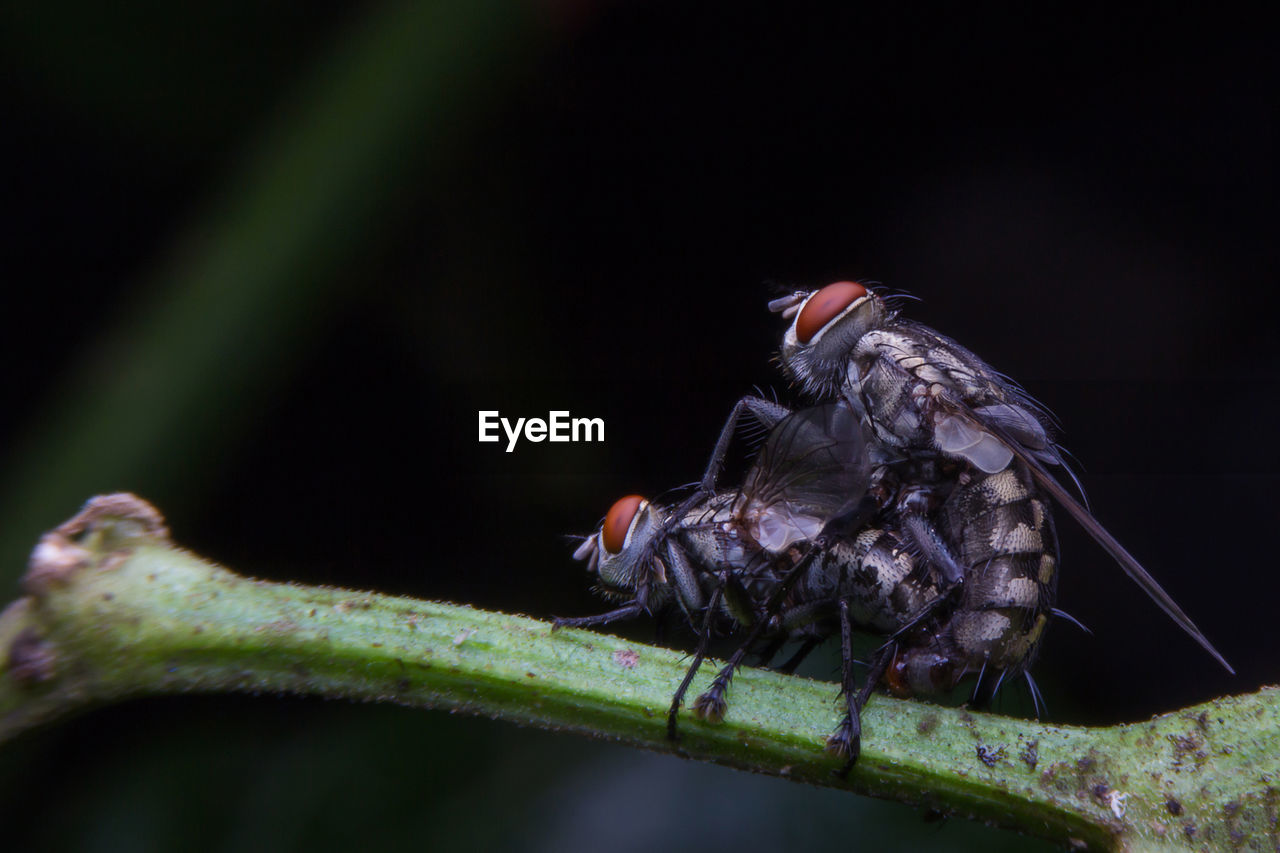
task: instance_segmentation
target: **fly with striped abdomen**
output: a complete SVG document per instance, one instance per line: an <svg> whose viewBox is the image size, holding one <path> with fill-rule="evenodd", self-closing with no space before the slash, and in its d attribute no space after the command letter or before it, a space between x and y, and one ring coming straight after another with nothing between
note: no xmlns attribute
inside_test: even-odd
<svg viewBox="0 0 1280 853"><path fill-rule="evenodd" d="M1025 676L1039 711L1040 700L1029 670L1053 611L1057 584L1058 544L1048 501L1024 466L1016 464L989 474L965 465L936 513L937 525L963 571L962 581L952 589L951 599L922 630L915 630L900 647L885 675L885 683L899 696L933 696L948 693L967 677L976 676L973 699L977 705L986 704L1008 676Z"/></svg>
<svg viewBox="0 0 1280 853"><path fill-rule="evenodd" d="M989 649L988 662L1005 658L1004 672L1014 669L1019 653L1033 654L1047 597L1051 601L1057 557L1047 497L1053 496L1116 561L1124 571L1184 630L1230 672L1231 667L1183 611L1129 552L1049 472L1049 467L1063 464L1061 451L1052 440L1047 413L1026 392L961 345L930 328L902 317L899 302L859 283L845 281L811 292L799 291L770 303L770 308L790 320L779 355L784 370L812 399L843 399L861 414L869 439L890 468L926 463L955 471L946 478L961 504L934 516L907 513L914 542L965 588L952 619L980 621L975 613L1009 610L1007 603L1038 590L1039 605L1017 604L1012 610L1036 615L1010 621L1009 632ZM1035 537L1021 568L1012 568L1005 545L985 546L984 533L998 543ZM923 660L894 663L903 684L913 691L925 681ZM1006 566L994 575L975 574L988 569L996 556ZM950 666L958 666L951 648L937 655ZM981 521L981 513L1001 507L992 521ZM957 623L951 633L957 637L969 634ZM1021 495L1010 502L1004 490L1011 488ZM990 620L979 633L996 631ZM948 668L935 661L934 671Z"/></svg>
<svg viewBox="0 0 1280 853"><path fill-rule="evenodd" d="M699 637L692 664L674 696L668 715L668 732L674 739L681 700L715 636L736 635L738 647L694 706L695 715L715 722L724 717L729 681L747 653L760 652L768 659L787 641L800 642L800 651L781 669L790 671L816 644L837 633L842 639L842 685L846 699L846 716L829 742L833 750L855 757L859 747L861 708L893 659L893 645L880 649L863 686L855 682L851 637L855 631L885 636L904 628L942 594L944 584L928 564L916 561L900 533L882 517L868 523L867 478L870 462L856 414L841 402L785 414L787 409L756 397L743 400L724 431L731 436L739 413L746 409L771 430L740 489L716 490L714 482L727 441L723 435L701 490L679 505L659 506L633 495L615 502L601 526L575 553L599 579L599 590L625 604L599 616L557 620L557 624L577 627L603 624L676 605Z"/></svg>

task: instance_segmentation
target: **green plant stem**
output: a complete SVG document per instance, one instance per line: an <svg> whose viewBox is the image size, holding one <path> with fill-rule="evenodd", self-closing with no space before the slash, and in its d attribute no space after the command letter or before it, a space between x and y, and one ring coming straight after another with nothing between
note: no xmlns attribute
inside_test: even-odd
<svg viewBox="0 0 1280 853"><path fill-rule="evenodd" d="M681 740L667 741L664 721L670 696L688 664L679 653L579 630L560 630L533 619L399 597L250 580L172 546L158 512L131 495L94 498L81 513L41 539L24 579L25 595L0 614L0 741L87 706L145 695L193 692L272 691L447 709L622 742L793 779L927 806L1071 844L1107 849L1232 846L1247 838L1276 840L1280 795L1280 690L1226 698L1135 724L1094 729L1058 726L876 696L864 714L864 756L846 781L834 775L841 762L822 748L839 719L835 685L746 668L735 679L726 721L712 726L681 712ZM711 665L694 688L714 675Z"/></svg>

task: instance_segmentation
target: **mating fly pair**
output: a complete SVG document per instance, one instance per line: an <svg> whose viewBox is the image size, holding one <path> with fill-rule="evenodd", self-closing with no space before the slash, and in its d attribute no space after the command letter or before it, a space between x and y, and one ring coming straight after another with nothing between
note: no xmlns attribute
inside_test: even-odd
<svg viewBox="0 0 1280 853"><path fill-rule="evenodd" d="M897 302L854 282L839 282L815 292L797 292L769 304L789 322L779 356L784 370L815 405L795 412L757 398L746 398L733 410L698 490L680 504L660 508L634 496L616 502L601 528L574 554L599 575L602 591L626 603L600 616L559 621L574 626L604 624L676 603L699 634L698 652L669 709L669 733L673 736L680 703L714 635L743 630L747 636L694 707L695 714L716 721L724 715L727 683L747 652L762 652L766 660L788 639L803 644L785 670L825 638L840 635L846 717L827 745L853 761L858 757L861 707L879 683L902 696L939 696L974 677L974 701L988 701L1007 676L1024 675L1036 696L1028 670L1054 610L1058 554L1049 496L1065 507L1165 611L1228 670L1225 660L1147 572L1047 470L1063 463L1043 409L1023 391L955 341L900 316ZM746 412L772 429L740 490L720 490L716 479L738 420ZM883 636L861 687L856 684L850 638L855 631Z"/></svg>

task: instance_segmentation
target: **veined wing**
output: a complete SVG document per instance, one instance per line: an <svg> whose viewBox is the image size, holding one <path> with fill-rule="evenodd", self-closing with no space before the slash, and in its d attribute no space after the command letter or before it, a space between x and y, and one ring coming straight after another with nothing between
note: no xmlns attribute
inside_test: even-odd
<svg viewBox="0 0 1280 853"><path fill-rule="evenodd" d="M1003 448L1026 464L1039 484L1063 506L1120 566L1123 570L1162 610L1230 673L1236 672L1173 599L1144 568L1101 523L1052 476L1043 464L1044 452L1021 443L998 419L983 419L964 406L951 401L947 406L947 416L971 432L981 432L999 441Z"/></svg>
<svg viewBox="0 0 1280 853"><path fill-rule="evenodd" d="M842 401L795 411L775 425L747 475L734 514L762 547L778 553L794 542L815 539L829 521L850 512L867 492L870 470L868 450L857 415Z"/></svg>

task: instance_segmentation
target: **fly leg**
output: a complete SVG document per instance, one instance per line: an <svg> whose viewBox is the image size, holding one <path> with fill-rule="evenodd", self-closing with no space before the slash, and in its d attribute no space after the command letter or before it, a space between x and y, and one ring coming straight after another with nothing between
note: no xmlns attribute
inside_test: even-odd
<svg viewBox="0 0 1280 853"><path fill-rule="evenodd" d="M577 628L609 624L613 622L637 617L646 612L639 595L636 600L612 611L591 616L579 617L556 617L553 622L552 631L564 627Z"/></svg>
<svg viewBox="0 0 1280 853"><path fill-rule="evenodd" d="M951 546L927 516L933 497L928 487L908 487L903 490L896 504L896 508L906 540L922 556L921 565L927 563L937 569L941 582L937 594L916 611L908 615L901 626L890 637L886 647L905 635L946 607L963 587L966 571Z"/></svg>
<svg viewBox="0 0 1280 853"><path fill-rule="evenodd" d="M928 518L934 499L932 491L929 487L916 486L904 488L896 503L896 509L909 542L918 549L921 555L938 569L945 583L949 587L963 582L965 572L951 546Z"/></svg>
<svg viewBox="0 0 1280 853"><path fill-rule="evenodd" d="M717 585L711 596L705 614L702 627L699 633L699 641L692 661L681 683L673 696L667 719L667 739L674 741L678 739L677 730L677 716L685 694L706 655L710 641L712 622L722 594L723 585Z"/></svg>
<svg viewBox="0 0 1280 853"><path fill-rule="evenodd" d="M845 717L827 741L826 750L846 758L846 762L837 775L844 779L858 760L860 753L861 724L860 713L896 652L896 644L891 644L877 651L871 662L864 685L858 689L854 672L854 661L852 653L852 629L847 600L841 599L839 603L841 632L842 678L842 694L846 700L847 710Z"/></svg>
<svg viewBox="0 0 1280 853"><path fill-rule="evenodd" d="M672 529L702 500L713 493L724 466L729 447L737 431L743 414L749 411L766 429L771 429L792 412L787 407L762 397L748 396L738 400L721 430L707 467L697 488L669 514L663 525L663 530L650 541L656 542L665 540Z"/></svg>
<svg viewBox="0 0 1280 853"><path fill-rule="evenodd" d="M766 603L760 616L755 622L747 638L735 651L713 681L712 686L695 700L693 711L700 718L714 723L722 721L727 707L725 695L735 673L750 648L754 647L764 630L771 625L789 591L819 552L811 547L808 553L793 566L775 589Z"/></svg>
<svg viewBox="0 0 1280 853"><path fill-rule="evenodd" d="M841 633L841 696L845 698L847 705L846 715L832 735L828 737L825 749L855 762L860 750L860 707L857 702L858 690L854 673L854 662L852 650L852 634L847 600L842 598L838 601L839 618ZM868 683L872 683L868 677Z"/></svg>
<svg viewBox="0 0 1280 853"><path fill-rule="evenodd" d="M737 401L723 427L701 481L698 492L703 495L712 493L724 465L729 446L738 429L740 420L745 412L750 412L765 428L772 428L791 413L790 409L775 402L762 397L746 396Z"/></svg>

